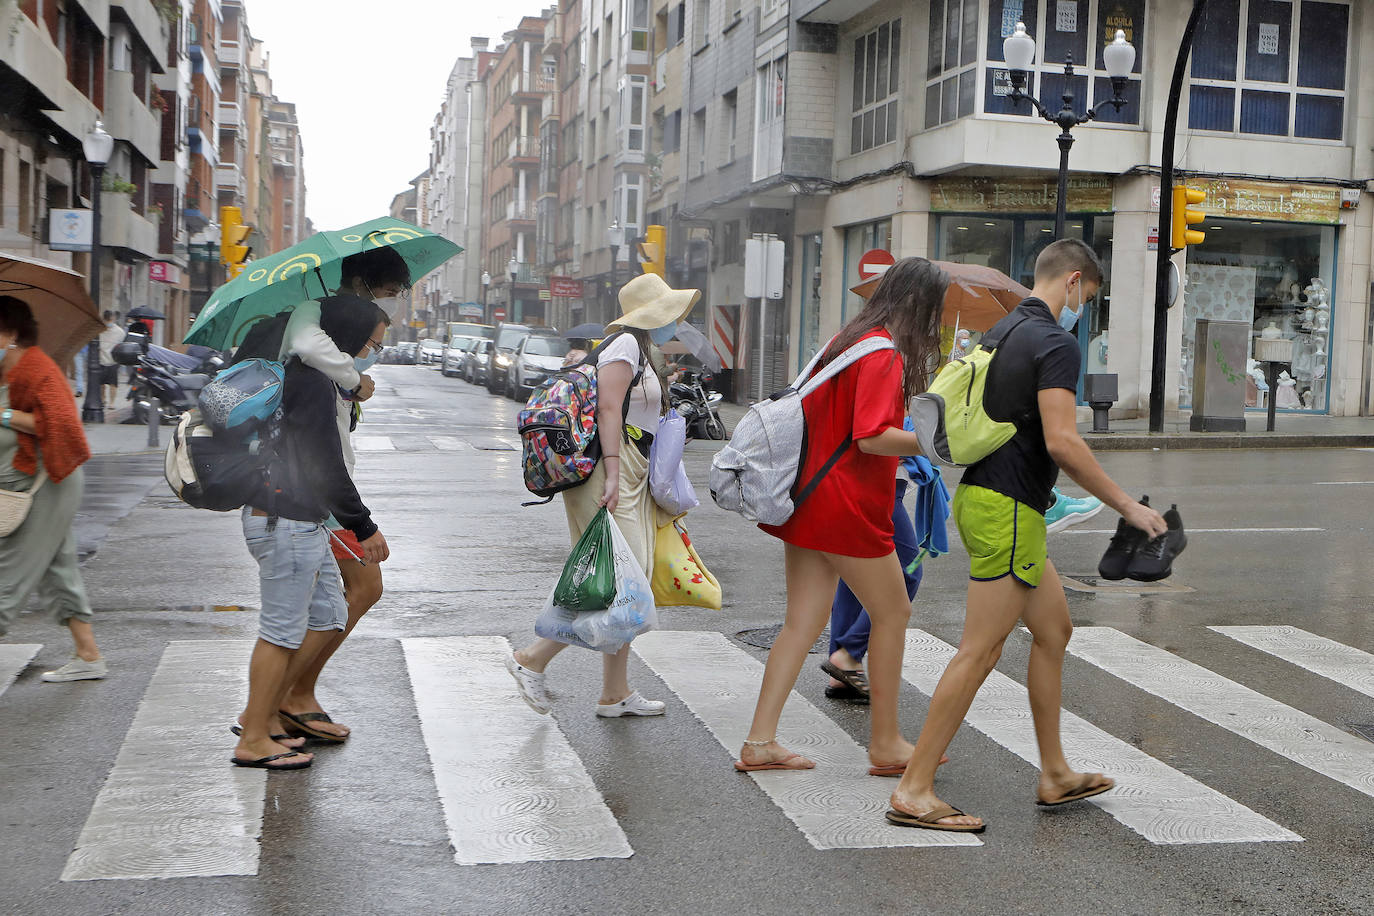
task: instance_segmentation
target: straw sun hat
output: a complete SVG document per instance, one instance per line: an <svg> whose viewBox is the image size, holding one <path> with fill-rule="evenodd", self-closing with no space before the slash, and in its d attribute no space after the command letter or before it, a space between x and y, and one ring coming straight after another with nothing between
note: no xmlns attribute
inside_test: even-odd
<svg viewBox="0 0 1374 916"><path fill-rule="evenodd" d="M650 330L677 323L686 316L701 297L700 290L674 290L657 274L644 274L629 281L620 289L619 300L622 311L621 317L609 323L608 328L617 327Z"/></svg>

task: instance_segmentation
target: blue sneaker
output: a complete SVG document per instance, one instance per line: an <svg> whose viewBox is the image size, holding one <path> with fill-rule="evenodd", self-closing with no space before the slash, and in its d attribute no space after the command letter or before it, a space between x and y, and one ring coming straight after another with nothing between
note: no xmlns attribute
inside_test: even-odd
<svg viewBox="0 0 1374 916"><path fill-rule="evenodd" d="M1068 497L1055 488L1054 493L1057 500L1045 514L1047 532L1052 533L1066 529L1098 514L1103 508L1103 502L1092 495L1079 499Z"/></svg>

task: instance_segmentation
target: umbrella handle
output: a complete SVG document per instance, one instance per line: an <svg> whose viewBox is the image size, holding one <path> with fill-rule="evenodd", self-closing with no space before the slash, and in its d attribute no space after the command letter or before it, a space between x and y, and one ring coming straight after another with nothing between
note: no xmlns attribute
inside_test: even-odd
<svg viewBox="0 0 1374 916"><path fill-rule="evenodd" d="M315 273L321 285L323 297L327 298L329 296L329 292L323 278L319 267L315 267L313 272Z"/></svg>

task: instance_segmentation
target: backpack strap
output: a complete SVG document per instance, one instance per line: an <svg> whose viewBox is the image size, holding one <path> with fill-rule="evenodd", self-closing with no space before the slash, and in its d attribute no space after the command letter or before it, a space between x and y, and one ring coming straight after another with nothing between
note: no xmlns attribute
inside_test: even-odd
<svg viewBox="0 0 1374 916"><path fill-rule="evenodd" d="M626 428L630 406L630 391L636 387L642 379L645 369L644 354L640 350L640 358L637 366L637 370L628 387L622 406L622 441L627 444L630 442L628 431ZM598 369L598 360L603 351L614 341L628 332L621 330L607 337L577 365ZM593 439L594 444L599 443L599 436Z"/></svg>
<svg viewBox="0 0 1374 916"><path fill-rule="evenodd" d="M1017 320L1009 324L999 335L995 340L989 340L987 335L978 343L982 347L986 350L993 350L1002 345L1015 329L1019 327L1032 317L1028 312L1019 316Z"/></svg>
<svg viewBox="0 0 1374 916"><path fill-rule="evenodd" d="M893 341L884 337L872 337L861 340L847 349L797 389L800 396L804 398L813 392L824 383L861 359L876 352L895 349Z"/></svg>

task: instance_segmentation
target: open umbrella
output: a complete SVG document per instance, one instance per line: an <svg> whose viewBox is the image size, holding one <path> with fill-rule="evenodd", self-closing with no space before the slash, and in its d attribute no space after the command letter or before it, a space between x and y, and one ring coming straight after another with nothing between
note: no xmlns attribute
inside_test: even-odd
<svg viewBox="0 0 1374 916"><path fill-rule="evenodd" d="M87 279L84 275L46 261L0 254L0 295L12 295L26 302L32 310L39 326L38 346L59 365L63 364L105 328L96 307L87 290Z"/></svg>
<svg viewBox="0 0 1374 916"><path fill-rule="evenodd" d="M223 350L238 345L249 327L261 319L295 307L303 301L328 296L341 284L341 262L350 255L377 248L390 247L400 254L409 266L412 279L419 279L464 249L449 240L401 220L384 216L340 231L321 232L285 250L248 263L238 277L217 289L202 309L184 341Z"/></svg>
<svg viewBox="0 0 1374 916"><path fill-rule="evenodd" d="M935 265L944 270L950 277L951 281L946 293L943 310L943 324L985 332L1031 294L1030 290L995 268L947 261L933 261ZM851 291L867 299L876 288L881 279L880 275L852 287Z"/></svg>
<svg viewBox="0 0 1374 916"><path fill-rule="evenodd" d="M605 337L605 329L603 325L592 322L588 322L576 326L562 335L567 339L574 339L595 340Z"/></svg>
<svg viewBox="0 0 1374 916"><path fill-rule="evenodd" d="M140 319L147 320L165 320L166 316L162 313L150 308L146 306L138 306L127 313L126 318L132 320Z"/></svg>

